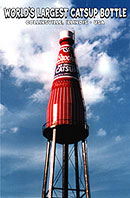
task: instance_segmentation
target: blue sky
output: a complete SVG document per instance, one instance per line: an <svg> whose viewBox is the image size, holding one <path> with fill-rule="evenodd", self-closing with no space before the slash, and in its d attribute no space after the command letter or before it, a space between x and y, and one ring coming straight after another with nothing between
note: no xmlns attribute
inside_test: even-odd
<svg viewBox="0 0 130 198"><path fill-rule="evenodd" d="M2 3L0 10L0 27L1 25L0 38L1 92L1 102L0 106L1 114L1 198L36 198L41 196L42 181L45 152L46 140L42 135L42 126L46 121L46 110L56 62L59 46L59 31L66 29L75 29L76 39L75 52L80 73L87 114L87 120L90 130L90 135L87 140L88 144L88 156L91 194L92 198L129 198L130 194L129 190L130 186L130 93L130 26L129 1L92 1L71 1L69 0L60 2L56 1L33 1L29 0L19 1L14 0L13 3L7 0ZM3 13L3 7L30 7L54 7L58 6L67 7L96 7L99 9L102 7L127 7L128 10L126 19L104 19L105 25L60 25L43 25L34 25L30 26L25 24L25 19L5 19Z"/></svg>

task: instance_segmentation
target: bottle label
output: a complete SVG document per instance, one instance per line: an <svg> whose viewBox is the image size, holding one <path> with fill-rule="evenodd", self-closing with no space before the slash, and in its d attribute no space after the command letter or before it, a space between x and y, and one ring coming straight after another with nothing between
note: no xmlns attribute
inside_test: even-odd
<svg viewBox="0 0 130 198"><path fill-rule="evenodd" d="M78 78L78 74L76 66L69 63L64 63L62 64L58 64L60 65L56 66L54 78L56 78L62 76L62 77L67 76Z"/></svg>
<svg viewBox="0 0 130 198"><path fill-rule="evenodd" d="M64 46L61 46L57 60L57 62L55 72L54 78L56 78L62 76L62 77L67 76L78 78L78 73L75 61L75 59L72 47L68 45Z"/></svg>

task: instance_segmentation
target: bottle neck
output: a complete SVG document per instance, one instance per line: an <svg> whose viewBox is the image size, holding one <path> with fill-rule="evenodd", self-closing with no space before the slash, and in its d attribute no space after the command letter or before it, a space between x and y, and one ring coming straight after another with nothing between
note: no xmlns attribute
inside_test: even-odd
<svg viewBox="0 0 130 198"><path fill-rule="evenodd" d="M74 44L74 40L73 40L70 38L63 38L62 40L61 38L59 42L61 46L67 44L71 46Z"/></svg>

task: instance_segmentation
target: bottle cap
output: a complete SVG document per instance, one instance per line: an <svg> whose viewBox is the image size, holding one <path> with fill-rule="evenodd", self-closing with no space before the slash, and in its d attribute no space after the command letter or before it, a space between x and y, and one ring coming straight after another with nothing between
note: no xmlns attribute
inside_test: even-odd
<svg viewBox="0 0 130 198"><path fill-rule="evenodd" d="M61 31L60 34L60 38L59 43L60 43L65 40L71 40L72 43L74 43L74 33L68 30L63 30L65 31Z"/></svg>

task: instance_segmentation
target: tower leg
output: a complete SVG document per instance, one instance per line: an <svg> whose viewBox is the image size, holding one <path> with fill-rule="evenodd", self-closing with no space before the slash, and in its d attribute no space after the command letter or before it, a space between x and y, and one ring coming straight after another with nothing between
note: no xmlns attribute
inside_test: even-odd
<svg viewBox="0 0 130 198"><path fill-rule="evenodd" d="M63 187L62 194L62 198L68 198L68 144L63 144Z"/></svg>
<svg viewBox="0 0 130 198"><path fill-rule="evenodd" d="M86 198L90 198L90 191L89 187L88 174L87 160L86 151L86 142L84 139L82 142L82 148L83 156L84 166L85 180L86 194Z"/></svg>
<svg viewBox="0 0 130 198"><path fill-rule="evenodd" d="M46 186L47 182L48 170L49 161L50 151L50 141L47 142L46 151L46 157L45 162L44 175L43 187L42 192L42 198L46 198L46 193L45 195L46 191Z"/></svg>
<svg viewBox="0 0 130 198"><path fill-rule="evenodd" d="M50 171L49 186L49 196L47 197L52 198L53 190L53 184L54 172L55 158L56 143L56 130L54 127L53 132L52 142L51 153L51 158Z"/></svg>
<svg viewBox="0 0 130 198"><path fill-rule="evenodd" d="M78 145L77 142L74 146L75 150L75 167L76 181L76 197L79 198L80 197L79 186L79 175L78 162L78 150L77 149Z"/></svg>

